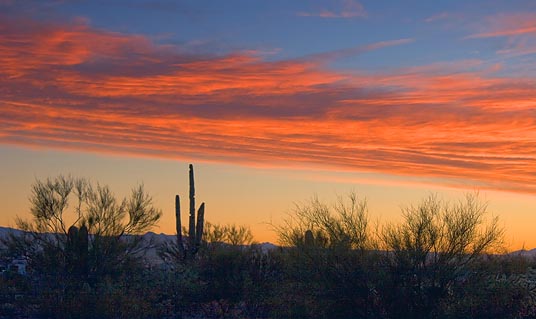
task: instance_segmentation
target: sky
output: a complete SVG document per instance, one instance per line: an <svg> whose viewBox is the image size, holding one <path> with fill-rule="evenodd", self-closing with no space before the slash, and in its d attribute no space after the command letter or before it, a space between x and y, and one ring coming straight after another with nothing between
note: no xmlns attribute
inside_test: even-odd
<svg viewBox="0 0 536 319"><path fill-rule="evenodd" d="M124 0L120 1L0 0L0 201L0 225L13 226L16 216L28 218L30 187L36 180L68 173L109 185L122 197L136 184L143 183L165 214L155 232L174 233L174 194L188 195L188 163L195 164L197 199L206 202L208 221L249 225L258 241L276 241L270 225L280 223L295 207L315 195L328 202L352 191L368 201L371 218L389 222L401 219L401 208L415 203L433 192L450 202L462 198L464 193L478 191L507 230L506 241L511 248L535 248L536 195L536 3L532 1L358 1L354 0L306 1L215 1Z"/></svg>

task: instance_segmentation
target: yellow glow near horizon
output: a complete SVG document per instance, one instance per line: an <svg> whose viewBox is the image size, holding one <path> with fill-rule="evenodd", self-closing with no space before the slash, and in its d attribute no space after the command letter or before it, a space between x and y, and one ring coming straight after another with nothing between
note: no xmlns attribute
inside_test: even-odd
<svg viewBox="0 0 536 319"><path fill-rule="evenodd" d="M276 242L277 238L270 225L281 223L296 203L304 203L315 194L322 200L329 203L335 201L337 196L353 191L368 201L370 219L382 222L395 222L401 219L401 207L417 203L432 192L447 200L458 200L467 192L475 189L456 189L434 184L430 181L404 183L403 178L385 175L340 173L325 171L257 168L209 163L194 163L196 178L196 198L198 203L206 202L206 219L213 223L248 225L252 229L257 242ZM93 181L109 185L118 196L125 196L133 186L142 182L164 213L158 227L152 231L170 234L175 233L174 200L175 193L182 196L182 212L188 212L188 163L171 160L102 155L74 152L31 150L15 147L1 146L0 151L3 161L1 172L0 192L4 203L0 217L0 225L13 226L16 215L27 219L29 208L28 199L31 185L35 180L65 174L89 178ZM489 211L500 218L500 222L506 229L506 244L511 250L536 248L536 237L533 232L533 226L536 222L536 202L533 195L493 191L481 191L481 198L489 202ZM187 213L182 213L185 223Z"/></svg>

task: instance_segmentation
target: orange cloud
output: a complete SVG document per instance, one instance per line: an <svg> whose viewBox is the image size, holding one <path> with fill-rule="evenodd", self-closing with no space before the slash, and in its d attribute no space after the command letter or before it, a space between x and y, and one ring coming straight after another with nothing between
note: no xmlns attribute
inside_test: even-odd
<svg viewBox="0 0 536 319"><path fill-rule="evenodd" d="M123 34L94 29L84 23L60 24L2 19L0 23L0 142L35 147L49 147L111 153L238 163L264 166L333 168L340 171L378 172L431 180L454 186L466 186L536 193L536 96L534 79L498 77L480 61L462 61L454 65L437 64L377 73L330 70L326 64L330 59L411 42L404 39L292 60L270 61L242 52L219 56L190 54L178 47L157 45L142 36Z"/></svg>

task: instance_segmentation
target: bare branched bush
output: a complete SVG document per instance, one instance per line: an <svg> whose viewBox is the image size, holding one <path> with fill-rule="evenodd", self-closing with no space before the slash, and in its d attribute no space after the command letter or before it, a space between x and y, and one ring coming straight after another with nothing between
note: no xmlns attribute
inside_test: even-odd
<svg viewBox="0 0 536 319"><path fill-rule="evenodd" d="M207 243L225 243L237 246L240 245L249 245L253 243L253 236L251 231L248 227L243 225L227 224L228 225L213 224L209 222L206 222L205 225L203 237Z"/></svg>
<svg viewBox="0 0 536 319"><path fill-rule="evenodd" d="M209 243L223 243L225 240L226 235L225 232L225 226L218 224L213 224L207 221L206 220L205 224L203 236L204 240Z"/></svg>
<svg viewBox="0 0 536 319"><path fill-rule="evenodd" d="M375 287L374 279L377 273L378 257L375 233L369 222L367 204L365 200L359 199L355 193L351 193L346 197L339 197L336 203L331 206L321 202L317 197L313 197L310 201L296 206L282 226L274 226L279 238L279 243L290 248L283 250L286 262L285 279L292 288L288 291L282 291L285 299L292 300L290 310L282 315L287 317L328 318L360 318L378 312L375 300Z"/></svg>
<svg viewBox="0 0 536 319"><path fill-rule="evenodd" d="M417 206L411 206L404 209L404 221L398 225L387 225L384 229L382 236L384 248L389 251L393 252L395 258L398 263L408 263L416 267L423 267L430 264L441 265L461 266L471 261L482 253L493 252L501 248L504 230L498 225L498 217L493 217L487 221L487 204L480 201L477 194L467 194L463 200L453 204L443 202L434 195L429 196Z"/></svg>
<svg viewBox="0 0 536 319"><path fill-rule="evenodd" d="M7 244L29 258L46 257L55 259L52 266L62 266L62 260L66 259L70 231L73 226L78 229L85 228L89 234L89 255L94 258L93 268L102 271L105 265L118 265L140 250L140 239L135 236L142 234L155 225L163 213L153 205L151 197L146 193L141 185L132 190L130 197L118 200L108 186L102 186L98 184L95 188L88 180L69 176L59 176L43 180L37 180L32 186L32 192L30 198L31 207L30 212L32 217L29 221L17 218L16 223L19 229L25 231L25 236L10 236Z"/></svg>
<svg viewBox="0 0 536 319"><path fill-rule="evenodd" d="M279 243L285 246L301 246L305 245L306 233L312 234L315 246L329 248L367 249L371 249L375 246L369 223L367 204L365 200L360 200L355 193L350 193L347 198L339 197L337 203L331 207L320 201L317 197L313 197L309 202L302 205L296 205L294 210L284 222L281 226L273 226L279 237Z"/></svg>
<svg viewBox="0 0 536 319"><path fill-rule="evenodd" d="M483 254L496 251L501 248L503 229L499 227L497 217L487 218L487 204L480 201L477 194L467 194L464 199L454 203L443 202L432 194L418 205L404 208L404 221L397 225L390 224L384 227L381 236L392 278L388 282L384 296L396 315L402 315L412 318L430 317L439 311L441 303L452 298L453 286L469 280L473 274L469 266L478 260Z"/></svg>

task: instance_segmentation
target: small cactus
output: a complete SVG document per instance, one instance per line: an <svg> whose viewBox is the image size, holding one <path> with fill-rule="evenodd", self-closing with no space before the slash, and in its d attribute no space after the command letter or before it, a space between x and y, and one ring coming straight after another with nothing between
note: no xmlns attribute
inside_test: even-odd
<svg viewBox="0 0 536 319"><path fill-rule="evenodd" d="M305 233L304 238L304 243L305 247L313 247L315 242L314 240L314 236L312 231L311 230L307 230Z"/></svg>
<svg viewBox="0 0 536 319"><path fill-rule="evenodd" d="M89 244L87 227L84 225L79 229L75 226L71 226L68 231L68 238L66 248L66 261L67 271L74 276L82 280L87 279L88 267L88 252Z"/></svg>

